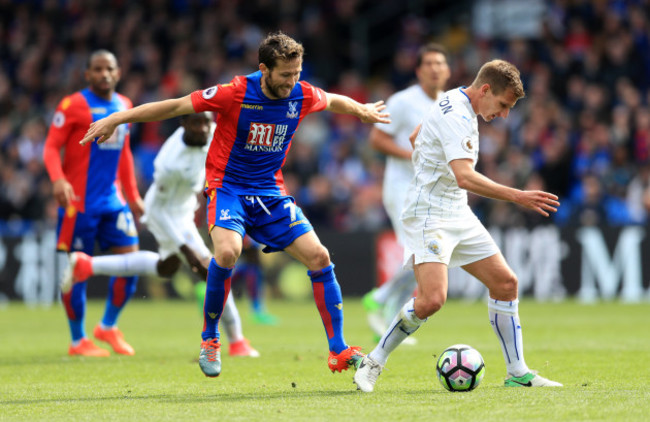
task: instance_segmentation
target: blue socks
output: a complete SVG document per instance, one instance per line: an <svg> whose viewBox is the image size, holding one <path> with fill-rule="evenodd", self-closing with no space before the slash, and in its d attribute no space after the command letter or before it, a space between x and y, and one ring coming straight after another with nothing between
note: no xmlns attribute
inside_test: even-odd
<svg viewBox="0 0 650 422"><path fill-rule="evenodd" d="M78 341L85 337L84 322L86 303L86 290L87 282L74 284L72 289L68 294L62 295L62 301L64 305L68 319L72 339L73 343Z"/></svg>
<svg viewBox="0 0 650 422"><path fill-rule="evenodd" d="M334 265L330 264L329 266L317 271L308 271L309 278L311 278L314 298L324 326L326 333L330 350L337 354L348 348L343 336L343 308L341 291L334 272Z"/></svg>
<svg viewBox="0 0 650 422"><path fill-rule="evenodd" d="M106 327L111 327L116 325L119 315L126 304L135 292L138 278L137 276L130 276L126 277L110 277L109 289L105 312L101 323Z"/></svg>
<svg viewBox="0 0 650 422"><path fill-rule="evenodd" d="M233 268L224 268L219 266L213 257L208 267L207 286L203 311L204 317L204 327L202 333L202 339L205 340L209 339L220 338L220 334L218 328L218 324L230 291Z"/></svg>

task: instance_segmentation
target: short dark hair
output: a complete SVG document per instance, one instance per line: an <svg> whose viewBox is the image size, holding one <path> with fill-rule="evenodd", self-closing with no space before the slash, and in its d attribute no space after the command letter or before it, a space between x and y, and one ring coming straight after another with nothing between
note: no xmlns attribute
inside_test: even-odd
<svg viewBox="0 0 650 422"><path fill-rule="evenodd" d="M274 69L278 59L289 61L302 58L304 51L303 45L280 31L270 34L263 40L259 47L259 63L264 63L268 69Z"/></svg>
<svg viewBox="0 0 650 422"><path fill-rule="evenodd" d="M86 69L90 69L91 63L95 57L107 55L105 56L111 56L115 61L117 65L117 59L114 54L110 51L105 49L99 49L94 51L88 56L88 58L86 64Z"/></svg>
<svg viewBox="0 0 650 422"><path fill-rule="evenodd" d="M204 112L193 113L182 115L181 115L179 119L182 124L192 120L197 119L204 117L209 118L207 119L213 120L214 118L213 113L210 111L202 111Z"/></svg>
<svg viewBox="0 0 650 422"><path fill-rule="evenodd" d="M472 84L473 87L478 88L484 84L489 84L491 89L495 95L499 95L507 89L510 88L517 99L523 98L525 94L519 71L516 66L504 60L496 59L484 64L480 69L475 79Z"/></svg>
<svg viewBox="0 0 650 422"><path fill-rule="evenodd" d="M419 48L417 56L416 67L420 67L424 58L427 53L440 53L445 57L445 61L449 62L448 61L448 50L442 45L437 43L428 43Z"/></svg>

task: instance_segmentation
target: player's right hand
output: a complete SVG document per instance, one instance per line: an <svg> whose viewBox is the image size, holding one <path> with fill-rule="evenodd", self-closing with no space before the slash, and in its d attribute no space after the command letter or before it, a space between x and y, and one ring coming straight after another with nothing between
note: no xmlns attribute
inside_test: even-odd
<svg viewBox="0 0 650 422"><path fill-rule="evenodd" d="M109 119L110 115L109 117L101 119L92 123L91 124L83 139L80 142L81 145L85 145L90 142L92 142L96 139L97 143L100 144L106 141L111 137L117 126L117 125L111 123Z"/></svg>
<svg viewBox="0 0 650 422"><path fill-rule="evenodd" d="M71 184L64 178L60 178L53 183L53 194L59 205L64 208L70 205L75 196L73 188Z"/></svg>

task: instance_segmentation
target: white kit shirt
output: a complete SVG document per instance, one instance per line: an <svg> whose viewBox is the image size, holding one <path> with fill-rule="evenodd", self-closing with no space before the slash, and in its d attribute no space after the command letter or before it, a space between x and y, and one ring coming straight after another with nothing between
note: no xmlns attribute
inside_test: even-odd
<svg viewBox="0 0 650 422"><path fill-rule="evenodd" d="M392 136L396 144L402 148L411 151L412 147L409 140L409 136L426 115L429 109L436 102L425 93L420 85L416 84L392 95L387 101L385 110L391 114L391 123L385 124L376 123L375 127ZM384 179L384 185L405 190L413 176L412 162L409 160L387 155Z"/></svg>
<svg viewBox="0 0 650 422"><path fill-rule="evenodd" d="M415 175L409 187L406 203L402 218L405 223L412 218L423 219L465 220L474 216L468 204L466 190L459 188L449 162L458 159L472 159L475 167L478 160L479 146L478 121L467 96L459 87L442 94L424 119L421 129L416 139L413 160Z"/></svg>
<svg viewBox="0 0 650 422"><path fill-rule="evenodd" d="M154 161L154 181L145 195L145 207L146 213L142 220L145 223L152 223L156 226L165 229L167 235L176 241L178 245L185 243L185 237L181 229L188 220L193 225L193 216L198 206L197 195L205 187L205 162L210 143L203 147L189 147L183 142L184 128L180 126L165 142ZM209 138L211 140L217 124L212 122Z"/></svg>

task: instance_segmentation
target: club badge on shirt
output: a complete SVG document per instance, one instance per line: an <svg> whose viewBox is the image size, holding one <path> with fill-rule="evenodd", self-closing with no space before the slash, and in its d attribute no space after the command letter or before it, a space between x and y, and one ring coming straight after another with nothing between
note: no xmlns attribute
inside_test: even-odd
<svg viewBox="0 0 650 422"><path fill-rule="evenodd" d="M287 112L286 117L290 119L295 119L299 117L299 113L297 111L297 107L298 103L294 101L291 101L288 103L289 109Z"/></svg>

